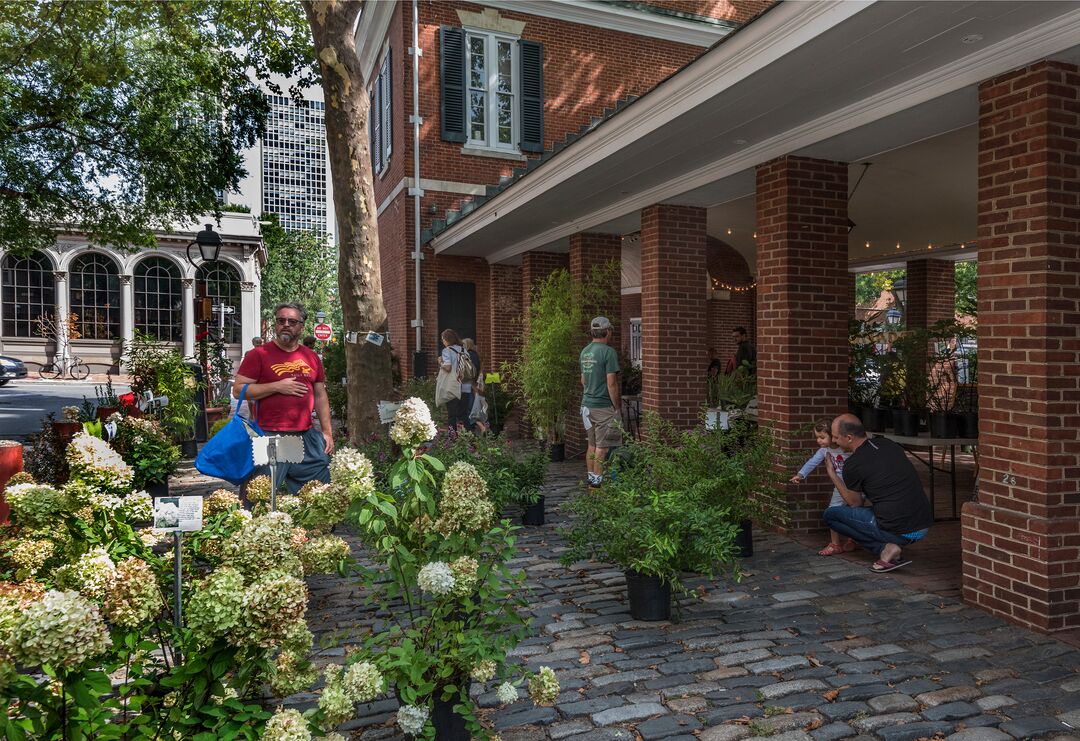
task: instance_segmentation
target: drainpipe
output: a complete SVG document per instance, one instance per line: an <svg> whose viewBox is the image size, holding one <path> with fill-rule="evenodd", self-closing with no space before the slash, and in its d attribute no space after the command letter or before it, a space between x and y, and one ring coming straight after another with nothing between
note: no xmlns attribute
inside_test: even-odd
<svg viewBox="0 0 1080 741"><path fill-rule="evenodd" d="M418 44L418 0L412 0L412 45L410 49L412 61L413 112L410 120L413 126L413 146L414 184L409 190L414 199L414 281L415 301L413 326L415 330L415 349L413 361L413 375L418 376L418 370L426 371L426 362L422 355L422 306L421 267L423 256L421 245L421 198L423 194L420 176L420 128L422 121L419 112L419 58L423 54Z"/></svg>

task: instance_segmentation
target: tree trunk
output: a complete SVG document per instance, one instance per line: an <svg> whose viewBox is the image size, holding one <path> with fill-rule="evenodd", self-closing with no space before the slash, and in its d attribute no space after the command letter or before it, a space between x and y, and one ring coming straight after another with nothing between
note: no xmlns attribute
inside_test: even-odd
<svg viewBox="0 0 1080 741"><path fill-rule="evenodd" d="M302 4L311 27L316 55L319 59L325 102L325 126L337 221L339 252L338 280L345 332L357 332L357 343L346 343L348 386L348 424L350 441L355 444L380 431L377 402L388 397L392 386L390 346L385 342L380 346L364 340L370 330L386 336L388 321L382 298L377 216L366 122L369 114L369 98L355 46L354 28L362 3L355 0L303 0Z"/></svg>

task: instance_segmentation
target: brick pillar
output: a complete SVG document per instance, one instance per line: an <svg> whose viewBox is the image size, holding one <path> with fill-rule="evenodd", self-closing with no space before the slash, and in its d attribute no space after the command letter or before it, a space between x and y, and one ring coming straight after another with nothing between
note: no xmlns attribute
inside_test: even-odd
<svg viewBox="0 0 1080 741"><path fill-rule="evenodd" d="M583 281L593 269L614 262L621 265L621 237L617 235L594 233L578 233L570 236L569 268L572 279L577 283ZM615 272L615 285L611 286L610 304L596 308L597 314L609 317L615 328L610 345L618 353L620 349L620 333L627 331L621 327L621 273ZM575 393L574 400L567 426L566 445L568 455L576 455L584 452L587 448L585 431L576 417L580 406L580 393ZM588 341L588 327L583 327L582 344ZM580 387L574 390L580 392Z"/></svg>
<svg viewBox="0 0 1080 741"><path fill-rule="evenodd" d="M852 319L856 317L857 295L857 290L856 281L857 275L850 272L847 281L847 307L849 314L848 318Z"/></svg>
<svg viewBox="0 0 1080 741"><path fill-rule="evenodd" d="M950 260L922 259L908 261L906 272L906 325L911 328L927 328L940 321L952 321L955 317L955 263Z"/></svg>
<svg viewBox="0 0 1080 741"><path fill-rule="evenodd" d="M485 372L499 372L502 364L513 359L519 354L522 336L522 305L521 268L513 265L493 264L488 266L490 291L488 337L490 341L487 358L483 363Z"/></svg>
<svg viewBox="0 0 1080 741"><path fill-rule="evenodd" d="M963 593L965 600L1011 621L1047 632L1080 627L1080 396L1080 266L1076 237L1080 230L1078 199L1080 131L1080 68L1046 60L980 84L980 120L978 170L980 469L978 501L963 504Z"/></svg>
<svg viewBox="0 0 1080 741"><path fill-rule="evenodd" d="M705 403L705 377L702 359L707 340L706 209L697 207L666 205L652 205L641 211L642 334L643 354L642 411L658 413L678 426L688 428L699 424L699 415Z"/></svg>
<svg viewBox="0 0 1080 741"><path fill-rule="evenodd" d="M758 412L761 422L774 427L782 447L808 456L816 448L806 426L819 418L831 418L846 410L847 389L849 296L852 277L848 270L847 223L847 165L843 163L788 156L757 167L757 250ZM791 489L789 496L792 529L805 531L823 528L821 517L832 488L826 476L815 476L807 483Z"/></svg>

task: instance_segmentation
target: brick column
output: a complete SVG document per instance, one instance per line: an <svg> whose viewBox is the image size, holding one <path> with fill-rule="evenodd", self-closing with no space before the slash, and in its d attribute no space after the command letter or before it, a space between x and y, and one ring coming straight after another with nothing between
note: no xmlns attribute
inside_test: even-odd
<svg viewBox="0 0 1080 741"><path fill-rule="evenodd" d="M857 297L857 288L856 281L857 275L853 273L849 273L847 281L847 306L850 320L856 317Z"/></svg>
<svg viewBox="0 0 1080 741"><path fill-rule="evenodd" d="M757 337L758 412L761 423L774 427L782 447L809 455L815 447L805 427L819 418L831 418L847 409L848 328L851 275L848 271L847 222L847 165L843 163L788 156L757 167ZM819 476L789 492L792 529L805 531L823 528L821 513L827 504L832 487L826 476Z"/></svg>
<svg viewBox="0 0 1080 741"><path fill-rule="evenodd" d="M642 334L643 354L642 411L657 413L679 426L688 428L699 424L699 415L705 403L705 377L702 359L707 340L706 209L697 207L666 205L652 205L641 211Z"/></svg>
<svg viewBox="0 0 1080 741"><path fill-rule="evenodd" d="M586 279L594 268L603 267L611 261L621 265L621 251L622 241L619 235L592 233L578 233L570 236L569 268L572 279L579 284ZM621 273L616 272L614 285L610 287L609 304L595 308L597 315L607 316L615 327L610 346L618 353L620 349L620 334L626 331L622 328L621 303ZM566 441L567 455L576 455L586 450L586 434L581 424L574 421L580 407L580 394L575 393L567 428ZM582 327L582 345L588 341L588 327Z"/></svg>
<svg viewBox="0 0 1080 741"><path fill-rule="evenodd" d="M1045 631L1080 627L1080 396L1080 262L1075 239L1080 230L1078 199L1080 131L1080 70L1074 65L1044 61L981 83L978 171L980 470L978 501L963 506L963 598L1013 622Z"/></svg>
<svg viewBox="0 0 1080 741"><path fill-rule="evenodd" d="M491 264L489 268L490 302L488 337L489 341L488 354L483 363L485 372L499 372L503 362L512 360L519 354L522 338L522 305L521 268L513 265Z"/></svg>
<svg viewBox="0 0 1080 741"><path fill-rule="evenodd" d="M927 328L940 321L952 321L955 317L955 263L950 260L922 259L908 261L906 272L906 325L911 328Z"/></svg>

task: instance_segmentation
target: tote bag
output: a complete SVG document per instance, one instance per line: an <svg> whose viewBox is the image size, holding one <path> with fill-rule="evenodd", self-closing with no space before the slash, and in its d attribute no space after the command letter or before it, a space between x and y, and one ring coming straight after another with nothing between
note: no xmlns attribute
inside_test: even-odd
<svg viewBox="0 0 1080 741"><path fill-rule="evenodd" d="M436 383L435 404L440 407L445 406L450 400L461 399L461 383L453 372L440 369Z"/></svg>
<svg viewBox="0 0 1080 741"><path fill-rule="evenodd" d="M254 421L234 415L226 425L206 443L196 458L195 466L198 471L206 475L222 479L233 484L243 483L250 475L254 469L252 438L265 435ZM247 387L245 383L238 400L238 406L243 403Z"/></svg>

